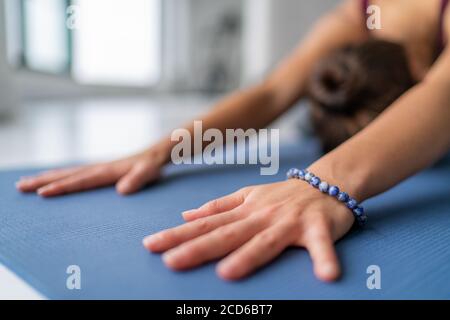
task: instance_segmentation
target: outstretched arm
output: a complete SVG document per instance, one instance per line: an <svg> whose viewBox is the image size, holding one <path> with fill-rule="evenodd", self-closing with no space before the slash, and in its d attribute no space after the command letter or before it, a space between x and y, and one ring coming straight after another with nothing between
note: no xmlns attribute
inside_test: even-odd
<svg viewBox="0 0 450 320"><path fill-rule="evenodd" d="M358 1L348 0L346 2L321 19L307 38L292 55L261 83L245 90L237 92L222 100L207 114L201 118L204 130L211 128L216 128L220 130L239 128L245 129L252 128L258 129L267 125L273 121L297 101L304 93L305 82L315 61L334 49L346 44L362 40L367 35L364 31L362 18ZM21 179L17 184L18 189L24 192L37 192L44 197L55 196L115 184L119 193L128 194L137 191L144 185L157 178L161 167L169 161L172 148L178 142L172 142L170 137L166 137L147 150L131 157L116 161L76 168L57 170L46 172L38 176ZM191 122L185 127L192 133L194 129Z"/></svg>

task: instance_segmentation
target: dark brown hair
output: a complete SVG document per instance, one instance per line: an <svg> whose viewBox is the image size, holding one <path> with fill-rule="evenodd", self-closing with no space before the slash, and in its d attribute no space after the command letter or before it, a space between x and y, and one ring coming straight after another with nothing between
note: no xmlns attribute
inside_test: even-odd
<svg viewBox="0 0 450 320"><path fill-rule="evenodd" d="M410 71L407 57L404 48L398 44L382 40L370 40L363 43L346 47L338 50L320 61L312 72L308 85L308 96L311 101L311 114L314 129L321 141L324 152L330 151L358 132L374 119L405 92L415 84Z"/></svg>

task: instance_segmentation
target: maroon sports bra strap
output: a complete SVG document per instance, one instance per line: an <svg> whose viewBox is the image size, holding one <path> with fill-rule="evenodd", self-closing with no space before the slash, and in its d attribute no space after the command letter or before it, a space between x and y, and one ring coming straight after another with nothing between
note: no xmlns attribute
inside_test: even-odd
<svg viewBox="0 0 450 320"><path fill-rule="evenodd" d="M361 0L361 9L362 13L363 21L365 21L366 21L368 17L367 10L370 4L370 1L368 0ZM367 27L364 28L368 31L371 31L367 29ZM367 24L364 22L364 26L365 25Z"/></svg>
<svg viewBox="0 0 450 320"><path fill-rule="evenodd" d="M361 3L363 15L365 18L367 15L367 7L368 9L370 2L369 4L369 0L361 0Z"/></svg>

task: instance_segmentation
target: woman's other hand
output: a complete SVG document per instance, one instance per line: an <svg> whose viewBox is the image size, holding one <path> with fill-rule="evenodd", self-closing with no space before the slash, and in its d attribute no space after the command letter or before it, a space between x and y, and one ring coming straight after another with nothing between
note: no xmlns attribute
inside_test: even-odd
<svg viewBox="0 0 450 320"><path fill-rule="evenodd" d="M137 191L145 185L159 178L160 170L164 163L164 154L154 149L150 149L142 153L123 159L111 162L71 168L54 170L42 173L36 176L22 178L16 183L16 187L23 192L35 192L44 197L50 197L92 189L116 184L116 188L119 193L124 195L133 193Z"/></svg>

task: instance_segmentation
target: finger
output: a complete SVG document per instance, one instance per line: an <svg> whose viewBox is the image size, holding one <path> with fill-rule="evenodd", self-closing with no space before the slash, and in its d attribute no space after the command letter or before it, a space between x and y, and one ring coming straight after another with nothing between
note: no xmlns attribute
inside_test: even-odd
<svg viewBox="0 0 450 320"><path fill-rule="evenodd" d="M85 168L81 167L76 168L62 169L44 172L36 176L32 177L25 177L16 183L16 187L23 192L33 192L41 187L63 178L65 178Z"/></svg>
<svg viewBox="0 0 450 320"><path fill-rule="evenodd" d="M182 214L184 219L187 221L192 221L204 217L224 212L229 211L241 205L245 199L245 194L240 190L228 195L208 202L199 208L183 212Z"/></svg>
<svg viewBox="0 0 450 320"><path fill-rule="evenodd" d="M179 245L185 242L207 233L222 226L223 226L241 219L241 213L238 209L228 212L196 220L177 227L162 231L153 235L144 238L143 243L146 248L153 252L163 252Z"/></svg>
<svg viewBox="0 0 450 320"><path fill-rule="evenodd" d="M163 257L165 264L169 267L175 270L182 270L194 267L204 263L223 256L234 250L246 242L258 232L263 229L263 221L249 218L232 223L210 232L183 244L167 252Z"/></svg>
<svg viewBox="0 0 450 320"><path fill-rule="evenodd" d="M340 274L340 269L338 260L334 246L334 242L329 231L325 228L320 228L310 232L308 236L305 239L305 245L311 257L314 267L314 272L319 279L327 282L336 280Z"/></svg>
<svg viewBox="0 0 450 320"><path fill-rule="evenodd" d="M130 171L118 181L116 188L119 193L124 194L129 194L133 193L137 191L141 188L147 183L157 178L159 174L159 170L154 167L153 163L141 162L134 165Z"/></svg>
<svg viewBox="0 0 450 320"><path fill-rule="evenodd" d="M237 280L249 274L270 261L280 254L287 247L293 243L293 238L295 234L295 223L289 221L278 223L260 233L255 236L243 246L234 252L218 264L217 271L220 277L229 280Z"/></svg>
<svg viewBox="0 0 450 320"><path fill-rule="evenodd" d="M37 190L38 194L44 197L50 197L70 193L78 192L97 187L100 187L110 185L117 181L117 175L112 171L105 168L94 168L89 170L83 171L57 181L51 183Z"/></svg>

